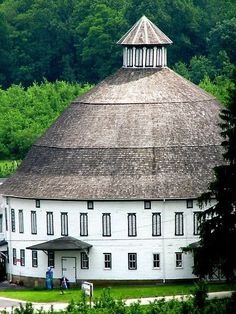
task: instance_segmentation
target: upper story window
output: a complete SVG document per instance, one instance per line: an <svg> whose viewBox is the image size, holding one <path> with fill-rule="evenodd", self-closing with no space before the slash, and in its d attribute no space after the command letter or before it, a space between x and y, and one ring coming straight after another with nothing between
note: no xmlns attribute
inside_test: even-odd
<svg viewBox="0 0 236 314"><path fill-rule="evenodd" d="M128 253L128 269L131 270L136 270L137 268L137 253Z"/></svg>
<svg viewBox="0 0 236 314"><path fill-rule="evenodd" d="M88 255L84 252L81 252L81 269L89 269L89 259Z"/></svg>
<svg viewBox="0 0 236 314"><path fill-rule="evenodd" d="M32 267L38 267L38 252L35 250L33 250L32 253Z"/></svg>
<svg viewBox="0 0 236 314"><path fill-rule="evenodd" d="M16 265L17 263L17 257L16 252L16 248L13 248L12 253L13 251L13 256L12 254L13 260L13 265Z"/></svg>
<svg viewBox="0 0 236 314"><path fill-rule="evenodd" d="M0 233L4 232L3 231L3 216L4 215L0 214Z"/></svg>
<svg viewBox="0 0 236 314"><path fill-rule="evenodd" d="M88 236L88 217L87 213L81 213L80 216L80 236Z"/></svg>
<svg viewBox="0 0 236 314"><path fill-rule="evenodd" d="M25 250L24 249L20 249L20 264L21 266L25 266Z"/></svg>
<svg viewBox="0 0 236 314"><path fill-rule="evenodd" d="M183 217L183 213L181 212L177 212L179 213L175 213L175 235L180 236L184 235L184 230Z"/></svg>
<svg viewBox="0 0 236 314"><path fill-rule="evenodd" d="M12 207L11 212L11 226L12 232L15 232L15 211Z"/></svg>
<svg viewBox="0 0 236 314"><path fill-rule="evenodd" d="M127 65L128 67L132 67L133 65L133 48L127 48Z"/></svg>
<svg viewBox="0 0 236 314"><path fill-rule="evenodd" d="M31 211L31 233L33 234L37 234L37 220L36 211Z"/></svg>
<svg viewBox="0 0 236 314"><path fill-rule="evenodd" d="M135 66L138 67L142 67L143 65L143 48L136 48L135 51Z"/></svg>
<svg viewBox="0 0 236 314"><path fill-rule="evenodd" d="M104 269L112 269L112 258L111 253L104 253Z"/></svg>
<svg viewBox="0 0 236 314"><path fill-rule="evenodd" d="M111 236L111 214L109 213L104 213L106 214L102 214L102 235L105 236Z"/></svg>
<svg viewBox="0 0 236 314"><path fill-rule="evenodd" d="M24 233L24 223L23 210L19 210L18 214L19 222L19 233Z"/></svg>
<svg viewBox="0 0 236 314"><path fill-rule="evenodd" d="M194 212L193 215L193 234L195 235L199 235L200 233L200 225L201 221L200 216L200 212Z"/></svg>
<svg viewBox="0 0 236 314"><path fill-rule="evenodd" d="M36 208L40 208L40 201L41 200L37 199L35 201L35 206Z"/></svg>
<svg viewBox="0 0 236 314"><path fill-rule="evenodd" d="M136 215L135 213L132 213L128 214L128 236L132 237L137 236L136 220Z"/></svg>
<svg viewBox="0 0 236 314"><path fill-rule="evenodd" d="M61 215L61 235L64 236L68 236L68 213L64 212L62 212Z"/></svg>
<svg viewBox="0 0 236 314"><path fill-rule="evenodd" d="M188 199L187 201L186 199L186 204L187 208L193 208L193 200L192 199Z"/></svg>
<svg viewBox="0 0 236 314"><path fill-rule="evenodd" d="M151 209L151 201L144 201L144 209Z"/></svg>
<svg viewBox="0 0 236 314"><path fill-rule="evenodd" d="M53 216L53 212L47 212L46 216L47 224L47 235L54 235L54 227Z"/></svg>
<svg viewBox="0 0 236 314"><path fill-rule="evenodd" d="M88 201L87 204L87 209L94 209L94 202L92 201Z"/></svg>
<svg viewBox="0 0 236 314"><path fill-rule="evenodd" d="M153 213L152 216L152 236L161 236L161 214L159 213Z"/></svg>
<svg viewBox="0 0 236 314"><path fill-rule="evenodd" d="M5 223L6 231L8 231L8 219L7 208L5 208Z"/></svg>
<svg viewBox="0 0 236 314"><path fill-rule="evenodd" d="M152 48L146 48L146 58L145 65L148 67L153 67L154 65L154 49Z"/></svg>

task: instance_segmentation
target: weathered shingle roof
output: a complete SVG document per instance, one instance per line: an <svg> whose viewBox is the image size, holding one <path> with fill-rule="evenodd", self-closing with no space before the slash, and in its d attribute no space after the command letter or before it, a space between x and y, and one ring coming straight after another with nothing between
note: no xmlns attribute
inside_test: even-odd
<svg viewBox="0 0 236 314"><path fill-rule="evenodd" d="M172 41L154 24L145 16L142 16L131 28L117 43L117 44L126 45L167 45L172 44Z"/></svg>
<svg viewBox="0 0 236 314"><path fill-rule="evenodd" d="M121 69L116 73L106 79L86 94L76 100L60 117L45 134L33 146L17 172L2 185L0 192L6 195L29 198L54 199L107 199L111 200L175 198L191 198L196 197L206 190L213 175L213 167L222 163L219 128L219 119L218 115L221 108L215 98L167 68L160 69Z"/></svg>

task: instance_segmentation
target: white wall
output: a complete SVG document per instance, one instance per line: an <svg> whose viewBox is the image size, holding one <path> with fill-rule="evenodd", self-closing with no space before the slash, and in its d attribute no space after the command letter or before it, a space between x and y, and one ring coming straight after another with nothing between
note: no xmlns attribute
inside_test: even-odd
<svg viewBox="0 0 236 314"><path fill-rule="evenodd" d="M180 248L198 240L198 236L193 235L193 212L200 211L195 200L192 208L186 208L186 200L152 201L152 209L144 209L144 201L94 201L94 210L87 210L87 201L59 201L41 200L41 208L35 208L35 200L8 198L8 204L4 203L2 208L6 207L8 212L8 230L4 234L9 246L9 258L8 271L15 275L38 277L44 277L47 269L47 256L43 251L38 251L38 268L32 268L32 250L25 249L25 266L20 266L19 262L14 266L12 262L12 248L16 248L18 260L20 256L20 250L32 245L61 237L61 229L60 212L68 212L69 235L89 243L92 247L89 253L90 265L89 269L80 269L80 252L56 252L54 277L61 278L61 256L76 257L77 279L115 279L119 280L126 279L172 279L193 278L192 271L193 262L191 254L183 254L183 267L178 269L175 266L175 252L181 252ZM162 235L158 237L152 237L152 212L160 212L162 220ZM137 221L137 237L128 237L127 213L136 213ZM175 212L184 212L184 236L175 236ZM111 237L102 237L102 213L111 213ZM80 225L79 221L81 212L88 213L88 236L80 237ZM52 211L54 215L54 235L47 235L46 224L46 211ZM128 270L128 253L137 253L137 270ZM37 210L37 235L31 235L31 210ZM103 253L112 253L112 270L104 269ZM24 216L24 233L20 235L19 230L18 210L23 208ZM11 208L15 208L16 226L16 232L11 232L10 212ZM152 263L153 253L160 253L160 269L153 269Z"/></svg>

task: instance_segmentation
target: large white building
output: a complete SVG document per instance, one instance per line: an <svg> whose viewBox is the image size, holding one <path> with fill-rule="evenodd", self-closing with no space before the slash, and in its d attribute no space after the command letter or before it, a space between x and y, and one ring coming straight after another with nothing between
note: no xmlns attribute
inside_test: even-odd
<svg viewBox="0 0 236 314"><path fill-rule="evenodd" d="M164 282L170 280L191 279L193 262L191 254L183 254L180 248L199 240L199 230L197 197L206 190L213 175L213 167L222 162L218 122L219 106L214 97L167 68L167 47L173 42L144 16L117 42L123 46L123 67L73 103L32 147L17 172L0 187L2 202L0 218L0 241L1 257L6 259L6 270L9 280L22 281L26 285L43 284L47 267L53 265L55 281L65 274L72 283L88 280L99 283L144 281L149 282Z"/></svg>

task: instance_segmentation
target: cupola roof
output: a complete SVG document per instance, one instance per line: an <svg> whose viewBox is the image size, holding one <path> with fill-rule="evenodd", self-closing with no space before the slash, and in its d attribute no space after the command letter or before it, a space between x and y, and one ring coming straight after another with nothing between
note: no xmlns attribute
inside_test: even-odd
<svg viewBox="0 0 236 314"><path fill-rule="evenodd" d="M145 16L142 16L130 29L117 43L117 44L126 45L168 45L173 43L162 31Z"/></svg>

